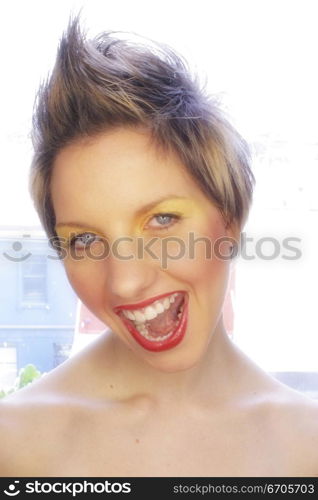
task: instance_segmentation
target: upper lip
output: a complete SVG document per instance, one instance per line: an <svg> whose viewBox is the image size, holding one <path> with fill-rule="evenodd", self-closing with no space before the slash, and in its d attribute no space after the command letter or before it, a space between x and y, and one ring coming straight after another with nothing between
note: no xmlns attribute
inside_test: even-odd
<svg viewBox="0 0 318 500"><path fill-rule="evenodd" d="M122 310L131 310L138 309L146 307L154 302L163 298L171 295L174 293L182 293L184 294L185 292L181 290L175 290L177 291L172 291L167 293L156 296L138 303L132 304L127 304L115 307L114 310L117 313L121 311Z"/></svg>

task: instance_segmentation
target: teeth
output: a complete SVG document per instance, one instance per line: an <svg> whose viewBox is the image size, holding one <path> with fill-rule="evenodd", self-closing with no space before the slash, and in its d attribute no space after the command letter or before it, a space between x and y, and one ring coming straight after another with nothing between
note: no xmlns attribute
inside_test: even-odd
<svg viewBox="0 0 318 500"><path fill-rule="evenodd" d="M123 311L125 316L129 319L131 320L135 320L135 316L134 316L133 312L132 312L129 310L125 310Z"/></svg>
<svg viewBox="0 0 318 500"><path fill-rule="evenodd" d="M147 339L153 342L163 341L164 340L168 338L174 332L169 332L167 335L154 338L149 335L147 329L145 328L141 330L140 327L137 327L138 331Z"/></svg>
<svg viewBox="0 0 318 500"><path fill-rule="evenodd" d="M169 308L171 304L175 302L175 300L179 293L175 293L166 298L157 301L143 309L137 310L131 311L133 310L122 310L125 317L136 323L134 324L142 324L150 320L154 319L157 315L162 313Z"/></svg>
<svg viewBox="0 0 318 500"><path fill-rule="evenodd" d="M146 320L146 319L145 315L141 312L137 310L138 311L134 311L134 314L133 312L135 318L135 322L136 321L140 323L145 322Z"/></svg>
<svg viewBox="0 0 318 500"><path fill-rule="evenodd" d="M151 342L155 342L164 341L172 335L174 330L165 335L161 336L155 337L150 336L146 322L152 320L158 315L169 309L170 305L174 303L177 296L179 296L179 293L175 293L171 295L155 302L143 309L137 310L127 310L123 309L122 312L125 317L134 322L134 326L141 335ZM181 309L177 316L178 320L180 320L183 310L183 303Z"/></svg>
<svg viewBox="0 0 318 500"><path fill-rule="evenodd" d="M163 304L163 305L166 311L170 306L170 301L168 297L166 297L165 299L164 297Z"/></svg>
<svg viewBox="0 0 318 500"><path fill-rule="evenodd" d="M149 333L148 332L148 331L144 324L137 324L136 326L135 324L136 329L142 334L144 335Z"/></svg>
<svg viewBox="0 0 318 500"><path fill-rule="evenodd" d="M155 309L158 314L162 313L162 311L163 313L165 309L162 303L161 302L157 302L154 306Z"/></svg>
<svg viewBox="0 0 318 500"><path fill-rule="evenodd" d="M146 320L150 320L154 319L158 315L155 308L151 306L149 306L145 308L144 313Z"/></svg>
<svg viewBox="0 0 318 500"><path fill-rule="evenodd" d="M153 342L156 342L165 340L173 334L173 331L172 331L165 335L154 338L148 334L148 329L145 324L146 323L135 323L135 326L139 333L147 339ZM183 306L177 316L178 320L180 320L183 310Z"/></svg>
<svg viewBox="0 0 318 500"><path fill-rule="evenodd" d="M171 331L170 333L164 336L158 337L157 336L156 341L160 341L164 340L169 337L172 333Z"/></svg>

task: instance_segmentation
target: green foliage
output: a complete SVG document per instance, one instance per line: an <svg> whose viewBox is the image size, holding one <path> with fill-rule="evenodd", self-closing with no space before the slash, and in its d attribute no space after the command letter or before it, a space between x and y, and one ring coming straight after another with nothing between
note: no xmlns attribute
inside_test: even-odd
<svg viewBox="0 0 318 500"><path fill-rule="evenodd" d="M24 367L20 369L18 377L16 379L13 387L6 391L0 389L0 399L11 393L16 391L28 385L34 381L42 376L41 372L33 364L29 364Z"/></svg>
<svg viewBox="0 0 318 500"><path fill-rule="evenodd" d="M33 364L29 364L20 370L18 379L16 380L17 389L19 389L29 384L34 380L41 377L41 374Z"/></svg>

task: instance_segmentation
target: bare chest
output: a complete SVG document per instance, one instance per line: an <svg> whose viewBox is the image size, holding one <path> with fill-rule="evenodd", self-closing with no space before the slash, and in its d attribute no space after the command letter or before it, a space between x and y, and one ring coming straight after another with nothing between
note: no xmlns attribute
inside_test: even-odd
<svg viewBox="0 0 318 500"><path fill-rule="evenodd" d="M201 476L251 476L277 475L277 470L283 475L287 473L289 468L288 457L283 453L277 453L277 448L271 437L255 428L247 429L240 425L230 427L225 424L212 422L187 420L168 422L159 419L152 422L137 423L109 422L97 422L92 426L83 426L62 440L56 441L52 451L55 460L49 460L50 475L87 476L128 477L143 477L174 476L178 477Z"/></svg>
<svg viewBox="0 0 318 500"><path fill-rule="evenodd" d="M20 457L15 466L14 474L31 476L94 477L147 477L170 476L178 477L257 476L274 476L297 475L297 464L291 460L292 455L285 441L278 439L271 426L264 425L263 421L249 417L246 413L238 414L228 412L224 415L213 416L181 413L164 417L158 413L149 413L130 411L99 412L94 409L82 411L76 409L68 419L63 416L39 419L43 424L24 433L29 436L27 446L21 447L22 437L19 441L19 451L13 455ZM24 447L27 451L32 446L33 453L25 460L21 451Z"/></svg>

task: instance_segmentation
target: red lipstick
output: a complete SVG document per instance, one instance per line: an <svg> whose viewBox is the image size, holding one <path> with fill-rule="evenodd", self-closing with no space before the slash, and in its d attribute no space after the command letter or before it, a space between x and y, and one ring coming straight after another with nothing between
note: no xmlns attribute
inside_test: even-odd
<svg viewBox="0 0 318 500"><path fill-rule="evenodd" d="M132 304L127 304L120 306L115 307L114 310L116 314L122 310L131 310L140 309L146 307L156 301L171 295L174 293L185 293L182 291L178 291L178 290L156 296L138 303Z"/></svg>
<svg viewBox="0 0 318 500"><path fill-rule="evenodd" d="M119 316L129 332L137 343L147 350L155 352L159 352L173 348L181 342L185 334L188 320L188 295L183 292L177 292L183 295L182 312L181 316L174 330L165 338L161 340L150 340L140 333L135 327L133 323L122 314L119 313L125 309L137 309L148 306L155 301L170 295L175 292L170 292L139 303L131 305L119 306L115 309L117 315Z"/></svg>

